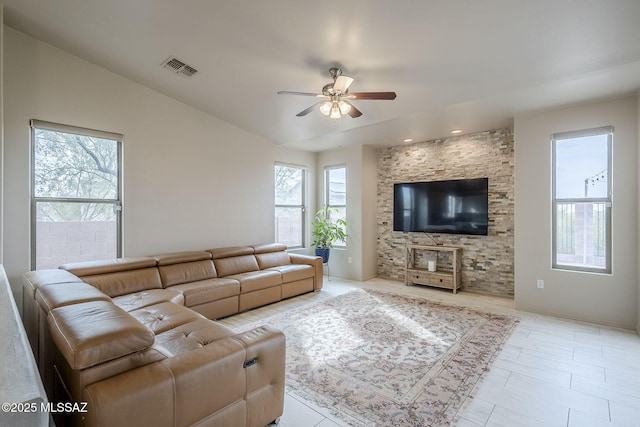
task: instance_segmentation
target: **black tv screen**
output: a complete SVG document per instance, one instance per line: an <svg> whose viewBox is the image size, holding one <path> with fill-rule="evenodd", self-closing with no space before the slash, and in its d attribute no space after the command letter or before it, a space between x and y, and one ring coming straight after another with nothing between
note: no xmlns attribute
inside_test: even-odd
<svg viewBox="0 0 640 427"><path fill-rule="evenodd" d="M400 183L394 185L394 215L393 226L394 231L465 234L474 235L488 235L488 178L422 182Z"/></svg>

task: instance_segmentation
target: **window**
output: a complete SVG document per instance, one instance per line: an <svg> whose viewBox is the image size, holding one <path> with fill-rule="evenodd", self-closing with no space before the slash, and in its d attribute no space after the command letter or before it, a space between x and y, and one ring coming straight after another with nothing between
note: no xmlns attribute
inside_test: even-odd
<svg viewBox="0 0 640 427"><path fill-rule="evenodd" d="M555 134L552 137L553 153L553 209L552 213L553 267L563 269L607 273L611 273L611 168L612 126L593 129Z"/></svg>
<svg viewBox="0 0 640 427"><path fill-rule="evenodd" d="M288 248L299 248L304 246L304 241L305 229L304 225L305 211L305 177L306 171L299 167L275 164L275 241L281 243L286 244Z"/></svg>
<svg viewBox="0 0 640 427"><path fill-rule="evenodd" d="M121 257L121 135L46 122L31 120L32 151L31 224L32 229L31 262L34 269L57 268L62 263Z"/></svg>
<svg viewBox="0 0 640 427"><path fill-rule="evenodd" d="M325 168L325 205L329 210L333 220L341 219L346 220L346 168L343 164L339 166L333 166ZM347 243L338 241L333 246L345 246Z"/></svg>

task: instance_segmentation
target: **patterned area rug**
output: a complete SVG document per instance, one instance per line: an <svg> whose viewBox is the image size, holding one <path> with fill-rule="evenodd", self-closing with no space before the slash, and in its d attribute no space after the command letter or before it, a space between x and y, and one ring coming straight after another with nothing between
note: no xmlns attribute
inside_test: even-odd
<svg viewBox="0 0 640 427"><path fill-rule="evenodd" d="M517 322L515 317L497 315L460 307L440 304L424 299L396 295L384 292L357 290L314 305L289 311L264 320L261 324L267 323L284 331L287 339L287 370L286 385L289 391L321 407L328 408L333 416L352 426L449 426L474 386L487 370Z"/></svg>

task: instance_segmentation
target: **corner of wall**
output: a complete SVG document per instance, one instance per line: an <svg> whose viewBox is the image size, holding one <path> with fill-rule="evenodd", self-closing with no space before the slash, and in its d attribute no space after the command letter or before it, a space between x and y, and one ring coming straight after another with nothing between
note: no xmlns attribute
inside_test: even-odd
<svg viewBox="0 0 640 427"><path fill-rule="evenodd" d="M4 68L3 61L3 53L4 43L3 34L4 30L3 7L4 9L3 3L0 3L0 265L3 261L4 235L3 203L4 197L4 147L4 111L3 106L4 102L3 89L3 72Z"/></svg>
<svg viewBox="0 0 640 427"><path fill-rule="evenodd" d="M330 262L332 274L344 278L352 280L363 280L362 211L362 201L363 153L361 145L351 145L343 148L320 152L318 156L317 171L317 197L318 209L322 208L324 193L323 189L324 183L324 167L344 164L347 168L347 215L349 234L349 242L346 248L333 251Z"/></svg>
<svg viewBox="0 0 640 427"><path fill-rule="evenodd" d="M637 287L637 314L636 331L640 336L640 262L636 263L637 267L636 275ZM637 102L637 106L636 110L637 116L637 120L636 124L637 128L637 143L640 148L640 90L636 96ZM638 160L637 158L638 165L637 170L640 171L640 150L638 150ZM639 236L637 236L637 245L640 245L640 230L639 232ZM638 222L640 225L640 208L639 211L638 218ZM639 205L640 203L640 194L639 195ZM639 255L640 257L640 250Z"/></svg>

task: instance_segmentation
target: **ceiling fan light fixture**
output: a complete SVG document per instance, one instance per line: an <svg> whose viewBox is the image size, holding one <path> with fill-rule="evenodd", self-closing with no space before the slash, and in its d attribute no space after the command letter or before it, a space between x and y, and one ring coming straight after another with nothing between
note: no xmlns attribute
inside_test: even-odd
<svg viewBox="0 0 640 427"><path fill-rule="evenodd" d="M331 108L330 114L329 117L333 119L340 119L342 114L341 115L340 109L336 102Z"/></svg>
<svg viewBox="0 0 640 427"><path fill-rule="evenodd" d="M331 112L332 107L332 103L328 101L324 101L326 102L321 103L319 109L322 114L326 116L328 116Z"/></svg>
<svg viewBox="0 0 640 427"><path fill-rule="evenodd" d="M278 91L277 94L289 95L313 96L319 98L324 98L324 101L319 101L295 115L302 118L318 108L322 114L335 120L340 119L344 115L348 115L352 118L358 118L364 114L354 105L349 102L351 100L393 100L397 97L395 92L363 92L349 93L348 90L354 79L350 77L342 75L342 71L336 67L332 67L329 72L334 81L323 86L321 93L282 91Z"/></svg>
<svg viewBox="0 0 640 427"><path fill-rule="evenodd" d="M351 109L351 105L348 103L342 100L338 102L338 106L340 110L341 114L348 114Z"/></svg>

